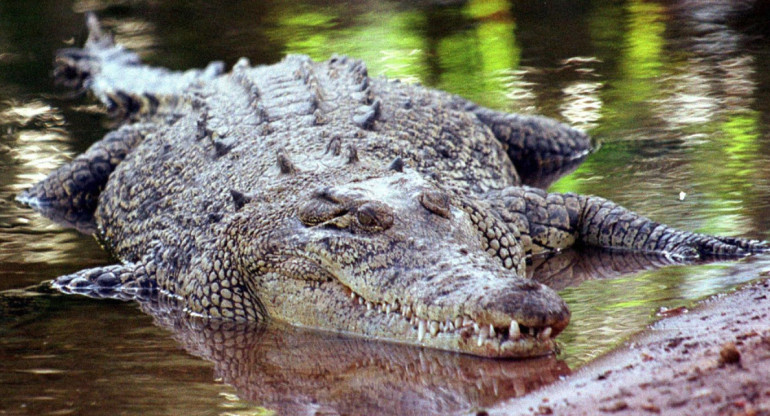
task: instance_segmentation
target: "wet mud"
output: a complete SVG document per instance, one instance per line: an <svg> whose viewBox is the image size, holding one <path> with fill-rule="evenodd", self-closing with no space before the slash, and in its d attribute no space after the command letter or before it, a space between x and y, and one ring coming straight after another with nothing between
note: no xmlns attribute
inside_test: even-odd
<svg viewBox="0 0 770 416"><path fill-rule="evenodd" d="M718 295L703 302L690 311L682 307L663 312L665 317L620 348L595 361L569 377L523 398L506 402L488 410L488 415L637 415L641 414L686 415L770 415L770 280L765 279L729 294Z"/></svg>

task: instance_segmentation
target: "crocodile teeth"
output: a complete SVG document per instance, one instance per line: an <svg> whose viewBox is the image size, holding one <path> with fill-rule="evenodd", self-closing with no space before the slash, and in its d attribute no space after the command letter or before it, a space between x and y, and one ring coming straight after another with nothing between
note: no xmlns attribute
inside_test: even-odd
<svg viewBox="0 0 770 416"><path fill-rule="evenodd" d="M493 324L480 324L467 315L460 316L453 318L448 318L444 321L438 321L419 318L419 312L425 312L426 306L418 305L414 308L410 305L402 305L396 300L392 302L372 302L351 291L350 296L353 301L366 307L367 311L376 310L376 312L388 315L392 312L402 315L412 326L416 326L418 331L418 342L423 342L427 333L434 338L440 333L451 333L456 331L464 337L475 333L477 337L477 343L480 348L486 340L498 337L500 329L496 330ZM519 340L522 334L521 325L515 320L511 320L508 330L507 340L503 329L503 337L500 342L507 343ZM552 327L546 327L541 330L533 327L526 327L526 333L531 336L543 341L549 340L553 332Z"/></svg>
<svg viewBox="0 0 770 416"><path fill-rule="evenodd" d="M418 329L418 342L422 342L425 336L426 330L426 324L424 320L419 320Z"/></svg>
<svg viewBox="0 0 770 416"><path fill-rule="evenodd" d="M539 339L542 340L546 340L551 337L552 329L551 327L547 327L543 330L542 330L538 336Z"/></svg>
<svg viewBox="0 0 770 416"><path fill-rule="evenodd" d="M519 323L515 320L511 320L509 331L509 337L511 340L515 340L519 339L521 335L520 330Z"/></svg>
<svg viewBox="0 0 770 416"><path fill-rule="evenodd" d="M481 347L485 339L487 339L488 335L488 331L487 328L482 328L479 333L479 335L477 341L477 346Z"/></svg>
<svg viewBox="0 0 770 416"><path fill-rule="evenodd" d="M437 334L439 329L439 325L437 321L430 321L430 322L429 328L431 335L435 337Z"/></svg>

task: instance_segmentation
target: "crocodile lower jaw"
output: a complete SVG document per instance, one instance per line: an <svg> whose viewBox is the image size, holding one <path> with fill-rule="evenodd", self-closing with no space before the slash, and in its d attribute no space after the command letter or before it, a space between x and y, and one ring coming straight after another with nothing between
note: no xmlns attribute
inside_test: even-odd
<svg viewBox="0 0 770 416"><path fill-rule="evenodd" d="M370 301L346 287L354 307L367 308L367 317L371 314L393 315L401 317L411 325L412 332L400 342L441 348L446 345L444 349L457 350L453 345L464 345L462 352L478 355L500 357L527 357L550 354L556 350L556 345L552 337L556 335L552 327L528 327L520 324L514 318L507 327L499 327L478 322L468 315L449 317L442 321L420 317L418 309L409 304L402 304L396 301L390 303Z"/></svg>

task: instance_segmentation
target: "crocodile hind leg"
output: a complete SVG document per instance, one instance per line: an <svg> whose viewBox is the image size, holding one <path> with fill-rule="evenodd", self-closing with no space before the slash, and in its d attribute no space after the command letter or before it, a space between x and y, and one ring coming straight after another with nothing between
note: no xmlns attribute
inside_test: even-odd
<svg viewBox="0 0 770 416"><path fill-rule="evenodd" d="M91 212L95 209L100 192L104 187L110 174L134 147L138 145L151 130L152 126L140 124L126 125L115 131L109 133L101 140L93 145L84 153L52 173L45 179L17 196L17 200L39 209L57 209L70 211Z"/></svg>
<svg viewBox="0 0 770 416"><path fill-rule="evenodd" d="M688 260L700 258L742 256L767 250L766 243L754 240L704 235L680 230L658 223L628 210L608 200L599 197L570 194L548 193L539 189L527 187L511 187L488 195L489 203L502 219L516 225L521 234L520 240L528 254L561 249L575 244L662 254L676 260Z"/></svg>
<svg viewBox="0 0 770 416"><path fill-rule="evenodd" d="M500 112L479 106L460 98L453 99L456 106L475 114L480 121L488 126L497 139L505 146L508 155L525 183L545 189L552 181L577 167L594 148L588 135L579 130L549 118Z"/></svg>

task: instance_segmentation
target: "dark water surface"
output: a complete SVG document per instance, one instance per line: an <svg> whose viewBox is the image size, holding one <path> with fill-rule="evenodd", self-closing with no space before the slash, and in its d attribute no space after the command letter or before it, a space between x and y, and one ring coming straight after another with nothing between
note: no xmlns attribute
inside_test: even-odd
<svg viewBox="0 0 770 416"><path fill-rule="evenodd" d="M319 60L340 52L366 60L371 75L384 75L448 90L497 109L547 115L588 130L604 144L583 166L551 187L553 191L573 191L606 197L662 222L693 231L767 239L770 220L770 47L767 8L735 15L742 2L586 1L478 1L432 7L429 2L349 1L186 2L185 7L162 1L11 1L0 1L0 415L173 415L240 415L308 413L329 414L427 414L466 410L523 394L605 353L650 323L660 309L686 305L770 273L770 256L758 256L734 262L652 269L659 259L601 253L567 253L545 263L538 259L530 269L559 289L573 311L571 326L560 336L562 354L533 362L498 362L405 347L363 342L281 328L213 327L178 316L147 315L135 304L56 295L44 289L23 289L70 272L113 262L92 238L64 228L14 202L15 195L85 149L109 130L107 121L92 100L67 98L68 92L54 87L50 74L55 50L83 42L85 34L83 11L94 9L119 42L138 52L147 63L179 69L201 66L216 58L231 64L244 55L255 64L276 62L287 53L306 53ZM618 275L610 266L635 272Z"/></svg>

